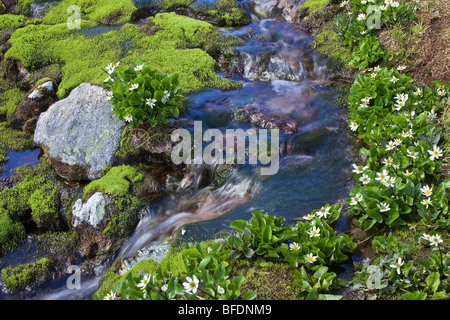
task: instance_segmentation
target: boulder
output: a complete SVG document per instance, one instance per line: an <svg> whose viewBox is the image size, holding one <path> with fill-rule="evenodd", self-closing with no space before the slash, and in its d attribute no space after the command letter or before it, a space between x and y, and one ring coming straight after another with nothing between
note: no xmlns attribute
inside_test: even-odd
<svg viewBox="0 0 450 320"><path fill-rule="evenodd" d="M125 127L125 122L118 120L114 114L106 95L106 90L98 86L84 83L73 90L68 97L53 104L46 112L42 113L37 123L34 139L35 143L42 147L56 171L62 177L69 180L92 180L100 177L101 170L114 162L116 153L119 147L122 133Z"/></svg>

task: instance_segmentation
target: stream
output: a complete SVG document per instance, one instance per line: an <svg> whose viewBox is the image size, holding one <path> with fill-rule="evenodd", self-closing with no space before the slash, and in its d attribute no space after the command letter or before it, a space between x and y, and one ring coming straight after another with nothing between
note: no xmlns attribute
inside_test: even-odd
<svg viewBox="0 0 450 320"><path fill-rule="evenodd" d="M329 203L343 202L352 186L353 176L350 168L355 155L354 144L345 126L347 110L336 106L336 93L326 85L327 79L326 61L309 47L313 37L296 26L279 18L258 16L253 7L244 4L245 10L251 10L252 24L239 28L220 28L221 33L234 35L245 39L245 46L236 48L243 62L243 72L231 78L243 83L242 89L229 91L214 89L191 95L189 119L203 122L203 129L216 128L223 132L227 129L252 129L251 123L240 122L235 115L246 108L255 107L271 114L281 115L296 122L299 128L297 133L292 135L280 134L280 167L277 174L270 176L261 176L255 166L247 164L234 167L218 185L202 186L201 182L204 175L212 176L224 169L222 165L191 165L192 185L188 192L171 194L158 202L149 204L143 211L141 219L134 233L123 245L117 257L131 256L144 247L164 243L180 228L184 230L182 238L186 241L199 241L210 239L227 230L234 219L250 219L252 211L264 210L271 215L284 217L287 224L293 225L303 216ZM64 278L41 287L31 296L25 299L90 299L96 290L101 271L97 277L82 279L82 290L68 290ZM336 229L341 232L347 229L346 217L342 216L337 222ZM343 265L342 276L348 276L351 267Z"/></svg>

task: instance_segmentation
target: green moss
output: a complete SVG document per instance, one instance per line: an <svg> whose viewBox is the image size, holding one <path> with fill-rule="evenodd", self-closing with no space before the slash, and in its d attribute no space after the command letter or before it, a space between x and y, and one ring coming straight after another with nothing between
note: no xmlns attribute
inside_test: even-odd
<svg viewBox="0 0 450 320"><path fill-rule="evenodd" d="M117 260L99 281L100 285L95 295L101 298L114 289L117 283L124 280L129 272L135 277L139 276L140 272L143 270L150 274L154 274L158 268L162 268L164 270L170 270L172 274L176 276L184 273L187 271L183 259L181 252L177 249L172 247L159 264L150 259L141 261L139 262L126 273L123 276L118 273L121 266L121 260Z"/></svg>
<svg viewBox="0 0 450 320"><path fill-rule="evenodd" d="M70 16L74 14L71 12L67 13L68 7L74 5L80 8L81 19L88 19L100 23L108 23L112 21L114 23L128 21L136 8L132 0L124 0L120 1L114 0L64 0L56 6L51 8L42 21L46 24L54 24L65 23Z"/></svg>
<svg viewBox="0 0 450 320"><path fill-rule="evenodd" d="M21 100L25 97L27 93L21 90L20 88L15 87L10 89L3 92L0 97L0 115L4 115L8 118L13 114L14 114L17 109L17 107Z"/></svg>
<svg viewBox="0 0 450 320"><path fill-rule="evenodd" d="M298 289L293 286L295 278L294 268L285 263L278 263L261 260L257 260L252 262L247 260L236 260L232 268L231 275L235 276L239 275L244 276L246 280L242 285L241 292L252 290L256 292L259 300L296 300L297 298Z"/></svg>
<svg viewBox="0 0 450 320"><path fill-rule="evenodd" d="M59 219L59 187L53 180L53 176L48 173L47 165L41 164L33 167L26 166L17 171L13 179L17 182L15 186L3 189L0 193L0 207L8 212L9 216L13 219L17 221L24 218L27 213L31 210L31 214L34 222L40 227L49 228L57 227Z"/></svg>
<svg viewBox="0 0 450 320"><path fill-rule="evenodd" d="M29 19L22 15L6 14L2 14L4 15L0 15L0 30L7 29L17 29L30 24L37 24L41 23L42 19Z"/></svg>
<svg viewBox="0 0 450 320"><path fill-rule="evenodd" d="M348 60L351 56L352 52L350 48L341 44L339 37L333 30L333 21L330 21L325 24L320 32L315 37L314 41L312 45L314 49L318 52L327 56L328 60L328 66L332 69L337 70L341 70L349 73L353 73L355 69L348 65Z"/></svg>
<svg viewBox="0 0 450 320"><path fill-rule="evenodd" d="M208 11L208 13L213 19L217 24L224 26L241 26L250 23L250 18L248 14L244 11L240 9L236 0L219 0L215 5L215 10Z"/></svg>
<svg viewBox="0 0 450 320"><path fill-rule="evenodd" d="M48 77L45 77L39 80L35 83L35 87L39 86L40 85L49 81L53 81L52 79Z"/></svg>
<svg viewBox="0 0 450 320"><path fill-rule="evenodd" d="M80 242L79 235L78 233L70 231L68 232L52 232L51 231L40 235L37 242L40 247L48 251L53 252L62 252L60 251L69 252L74 251L78 246Z"/></svg>
<svg viewBox="0 0 450 320"><path fill-rule="evenodd" d="M25 240L26 234L25 229L22 224L12 219L11 218L6 210L0 208L0 257L2 257L9 252L19 247L21 243Z"/></svg>
<svg viewBox="0 0 450 320"><path fill-rule="evenodd" d="M16 14L17 13L25 15L28 15L31 8L31 6L35 0L18 0L18 6L16 10Z"/></svg>
<svg viewBox="0 0 450 320"><path fill-rule="evenodd" d="M196 1L194 0L164 0L162 7L167 10L168 9L175 6L188 6L194 2Z"/></svg>
<svg viewBox="0 0 450 320"><path fill-rule="evenodd" d="M25 264L14 267L8 267L2 270L2 279L5 286L7 290L14 292L20 291L32 286L41 281L49 279L55 264L54 260L50 258L43 258L37 261Z"/></svg>
<svg viewBox="0 0 450 320"><path fill-rule="evenodd" d="M301 11L308 9L310 13L314 12L320 9L325 5L331 1L329 0L306 0L299 9Z"/></svg>
<svg viewBox="0 0 450 320"><path fill-rule="evenodd" d="M221 78L215 73L216 63L212 57L200 49L203 40L196 37L197 33L201 30L202 37L216 31L213 26L208 23L173 14L158 14L152 21L161 29L152 36L147 35L134 25L127 24L116 30L93 36L89 36L76 30L70 30L66 24L48 25L30 25L16 31L11 37L10 42L12 46L5 54L6 59L18 60L27 68L34 72L50 65L60 64L63 75L59 85L57 94L59 98L63 98L75 87L84 82L102 83L106 76L102 69L110 63L120 60L123 66L133 64L137 61L145 61L164 73L171 74L178 73L180 77L180 85L184 93L199 91L207 87L215 87L223 89L231 89L240 87L241 83ZM83 30L97 26L92 22L83 20L81 24Z"/></svg>
<svg viewBox="0 0 450 320"><path fill-rule="evenodd" d="M124 197L130 194L131 183L136 183L143 180L143 175L134 168L130 166L124 165L125 166L114 167L110 169L106 175L99 179L94 181L87 185L84 189L84 196L96 191L100 192L114 195L120 197Z"/></svg>
<svg viewBox="0 0 450 320"><path fill-rule="evenodd" d="M21 151L32 148L34 146L33 137L29 134L25 132L18 130L13 129L9 127L6 122L2 122L4 123L0 123L0 146L5 146L13 150L17 151Z"/></svg>
<svg viewBox="0 0 450 320"><path fill-rule="evenodd" d="M53 228L57 228L59 223L60 219L59 211L60 207L59 195L60 189L58 185L52 182L46 182L33 192L28 200L28 205L32 212L32 218L38 227Z"/></svg>
<svg viewBox="0 0 450 320"><path fill-rule="evenodd" d="M26 22L26 17L22 15L5 14L0 16L0 30L7 28L10 29L16 29L24 26Z"/></svg>

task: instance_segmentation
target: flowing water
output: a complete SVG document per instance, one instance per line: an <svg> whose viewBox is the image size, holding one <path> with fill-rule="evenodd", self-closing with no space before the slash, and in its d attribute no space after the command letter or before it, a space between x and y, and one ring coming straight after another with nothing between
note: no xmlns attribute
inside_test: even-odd
<svg viewBox="0 0 450 320"><path fill-rule="evenodd" d="M245 46L237 48L243 72L234 74L234 79L243 82L243 89L228 91L213 89L191 95L189 119L203 122L203 130L214 128L221 130L240 128L244 130L252 127L250 123L242 122L237 115L248 107L257 108L269 114L275 114L295 121L300 127L295 135L280 134L280 167L278 173L272 176L261 176L254 165L242 165L229 169L217 185L204 185L205 178L219 175L226 168L222 165L194 165L190 168L191 176L185 183L189 185L185 192L170 194L159 202L150 204L142 213L142 217L134 233L124 244L118 256L130 256L143 247L167 241L179 228L183 227L185 241L209 239L229 228L230 223L237 219L249 219L253 210L264 210L272 215L285 217L287 224L293 224L303 216L328 203L342 202L348 195L352 175L349 169L354 154L345 127L346 111L335 106L336 94L326 86L327 77L326 62L308 47L314 37L292 24L273 17L260 16L251 11L252 24L241 28L220 28L222 33L235 35L245 39ZM67 290L63 281L40 289L31 299L90 299L97 288L97 277L84 280L83 291ZM341 231L346 229L346 223L344 218L339 220L337 228Z"/></svg>

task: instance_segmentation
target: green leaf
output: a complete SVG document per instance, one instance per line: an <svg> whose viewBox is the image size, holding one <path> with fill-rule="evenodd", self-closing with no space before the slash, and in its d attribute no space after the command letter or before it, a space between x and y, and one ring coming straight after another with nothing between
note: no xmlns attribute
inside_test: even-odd
<svg viewBox="0 0 450 320"><path fill-rule="evenodd" d="M248 291L241 295L241 296L243 300L252 300L256 299L257 295L255 291Z"/></svg>
<svg viewBox="0 0 450 320"><path fill-rule="evenodd" d="M245 228L249 227L248 226L248 222L244 220L234 220L230 225L230 227L240 232L243 232Z"/></svg>
<svg viewBox="0 0 450 320"><path fill-rule="evenodd" d="M439 272L432 272L426 279L426 281L427 287L435 293L439 287L440 283L440 276Z"/></svg>
<svg viewBox="0 0 450 320"><path fill-rule="evenodd" d="M272 242L271 241L272 235L272 230L271 226L268 226L268 225L263 228L263 242L268 243Z"/></svg>

